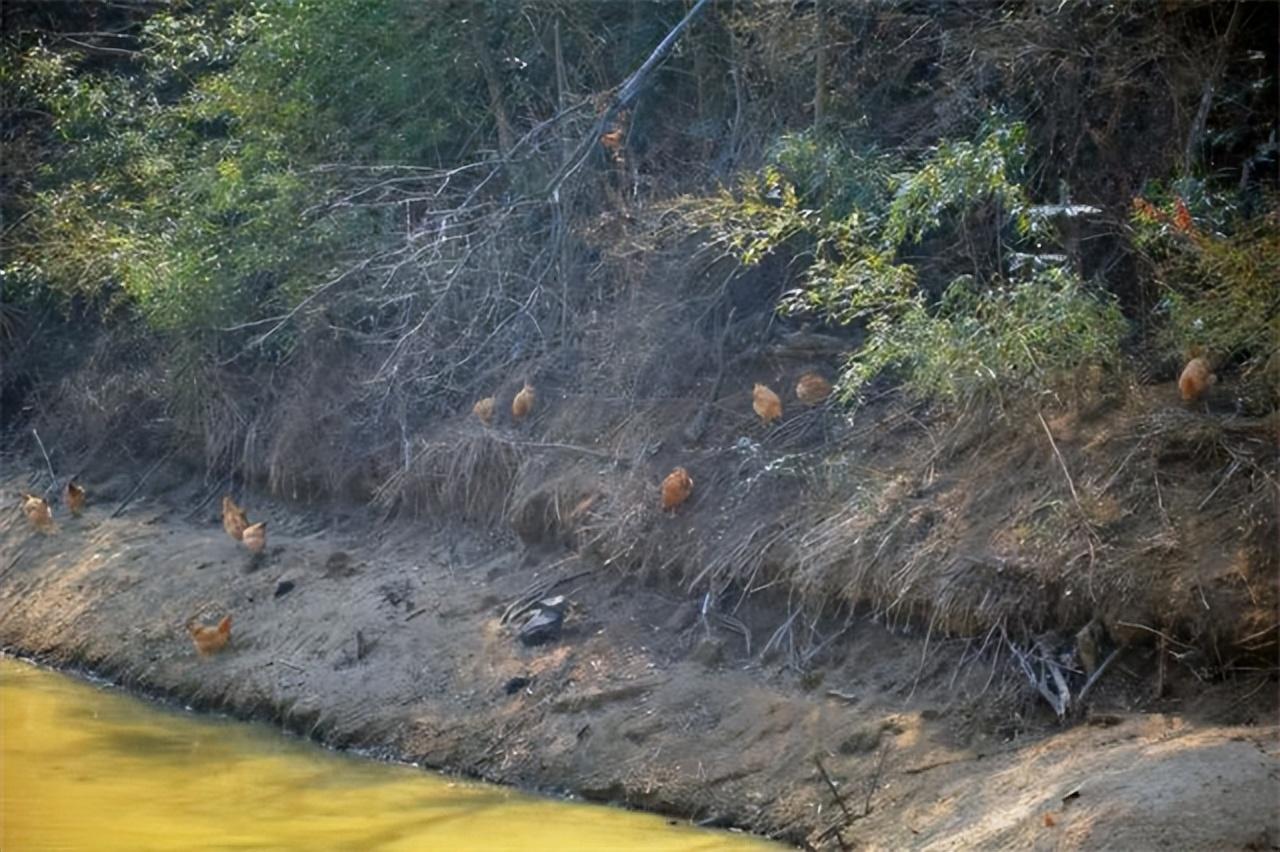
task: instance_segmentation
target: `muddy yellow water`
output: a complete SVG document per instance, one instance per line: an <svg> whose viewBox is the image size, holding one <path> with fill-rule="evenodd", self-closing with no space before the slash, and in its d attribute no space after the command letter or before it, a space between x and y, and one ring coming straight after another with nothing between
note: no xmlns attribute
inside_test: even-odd
<svg viewBox="0 0 1280 852"><path fill-rule="evenodd" d="M169 711L119 693L11 659L0 658L0 850L72 849L522 850L760 850L779 847L739 835L670 824L660 817L530 796L493 786L456 781L414 769L337 754L259 726Z"/></svg>

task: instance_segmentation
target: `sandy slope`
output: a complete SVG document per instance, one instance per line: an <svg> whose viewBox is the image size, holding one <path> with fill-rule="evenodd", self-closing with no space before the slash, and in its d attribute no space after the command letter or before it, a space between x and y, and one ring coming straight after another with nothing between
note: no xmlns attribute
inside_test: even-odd
<svg viewBox="0 0 1280 852"><path fill-rule="evenodd" d="M804 675L758 653L786 613L756 602L737 610L752 643L669 588L646 586L563 553L518 553L513 541L472 531L394 524L375 527L364 516L335 517L245 497L252 518L270 520L269 556L258 566L221 529L210 494L176 476L160 477L117 518L109 517L130 481L89 483L93 504L83 520L59 516L59 530L49 537L30 531L15 507L0 516L0 644L59 664L87 666L146 693L247 717L269 718L316 738L513 784L579 794L835 848L834 826L849 844L875 848L1096 848L1263 849L1280 847L1280 759L1271 680L1211 687L1176 682L1156 713L1142 712L1151 652L1129 651L1096 692L1089 721L1064 729L989 657L974 659L971 646L893 633L867 621L853 624ZM543 648L523 648L500 616L532 583L571 577L555 589L572 600L564 638ZM217 659L197 660L181 626L194 612L213 618L229 610L235 617L233 647ZM846 799L846 816L818 770L815 755ZM517 676L530 682L510 695L503 687ZM6 494L27 484L10 473Z"/></svg>

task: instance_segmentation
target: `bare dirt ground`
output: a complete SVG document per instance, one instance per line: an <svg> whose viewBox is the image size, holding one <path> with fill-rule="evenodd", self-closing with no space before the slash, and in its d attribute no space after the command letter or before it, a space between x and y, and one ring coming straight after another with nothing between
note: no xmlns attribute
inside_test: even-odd
<svg viewBox="0 0 1280 852"><path fill-rule="evenodd" d="M159 470L116 518L112 516L137 477L88 482L91 507L81 520L59 513L56 533L37 534L13 506L0 517L0 646L63 666L89 668L141 693L246 718L266 719L323 742L515 785L645 808L709 824L734 826L817 848L1280 849L1280 742L1272 672L1249 682L1202 683L1172 668L1159 701L1150 696L1154 649L1125 650L1091 696L1090 712L1070 725L1059 724L1002 659L967 642L913 635L861 620L827 644L804 673L761 651L788 611L754 598L736 612L746 634L656 579L651 586L558 549L522 550L513 536L339 514L243 496L251 518L269 520L269 552L257 563L221 530L215 488L176 468ZM524 648L502 616L513 603L537 592L566 595L570 603L562 638L545 646ZM227 611L234 615L233 644L219 657L198 659L182 626L195 613L210 623ZM27 485L27 472L10 469L2 485L8 495Z"/></svg>

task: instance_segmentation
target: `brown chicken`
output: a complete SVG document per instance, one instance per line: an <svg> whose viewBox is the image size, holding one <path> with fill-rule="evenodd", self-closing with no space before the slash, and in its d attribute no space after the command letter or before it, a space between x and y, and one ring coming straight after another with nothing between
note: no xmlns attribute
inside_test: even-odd
<svg viewBox="0 0 1280 852"><path fill-rule="evenodd" d="M624 133L620 127L603 133L600 138L602 146L611 152L616 152L622 145Z"/></svg>
<svg viewBox="0 0 1280 852"><path fill-rule="evenodd" d="M614 117L610 129L602 133L599 139L601 145L606 151L613 164L620 166L625 164L624 146L626 141L626 131L629 119L629 112L621 109Z"/></svg>
<svg viewBox="0 0 1280 852"><path fill-rule="evenodd" d="M830 395L832 388L830 382L820 375L813 372L808 372L801 376L796 385L796 396L803 403L807 405L815 405L821 403Z"/></svg>
<svg viewBox="0 0 1280 852"><path fill-rule="evenodd" d="M267 523L264 521L246 527L243 531L242 540L245 545L251 553L258 554L263 552L266 546L266 531Z"/></svg>
<svg viewBox="0 0 1280 852"><path fill-rule="evenodd" d="M200 624L193 618L186 626L197 652L202 656L207 656L220 652L229 643L232 618L229 613L219 621L216 627L208 627Z"/></svg>
<svg viewBox="0 0 1280 852"><path fill-rule="evenodd" d="M70 512L73 516L79 517L83 512L86 502L86 491L73 480L69 480L64 491L65 502Z"/></svg>
<svg viewBox="0 0 1280 852"><path fill-rule="evenodd" d="M624 133L622 129L616 127L616 129L603 133L600 138L601 144L614 162L619 162L622 158L621 151L624 139Z"/></svg>
<svg viewBox="0 0 1280 852"><path fill-rule="evenodd" d="M777 394L765 385L756 383L753 390L753 409L762 420L768 425L782 416L782 408L781 401Z"/></svg>
<svg viewBox="0 0 1280 852"><path fill-rule="evenodd" d="M481 421L484 425L488 426L492 424L495 407L495 397L489 397L479 400L473 407L473 412Z"/></svg>
<svg viewBox="0 0 1280 852"><path fill-rule="evenodd" d="M53 528L53 520L50 506L45 499L22 491L21 495L23 500L22 507L24 513L33 527L43 532L50 532Z"/></svg>
<svg viewBox="0 0 1280 852"><path fill-rule="evenodd" d="M664 480L661 487L663 510L672 510L686 501L692 492L694 481L685 468L677 466Z"/></svg>
<svg viewBox="0 0 1280 852"><path fill-rule="evenodd" d="M222 518L225 531L235 540L242 540L244 531L249 526L247 516L243 509L236 505L230 496L225 495L222 502Z"/></svg>
<svg viewBox="0 0 1280 852"><path fill-rule="evenodd" d="M531 385L526 382L521 391L514 397L512 405L512 415L518 421L526 417L531 411L534 405L536 398L535 390Z"/></svg>
<svg viewBox="0 0 1280 852"><path fill-rule="evenodd" d="M1186 365L1179 378L1179 390L1184 401L1191 402L1198 400L1217 380L1217 376L1213 373L1207 358L1198 356L1191 359Z"/></svg>

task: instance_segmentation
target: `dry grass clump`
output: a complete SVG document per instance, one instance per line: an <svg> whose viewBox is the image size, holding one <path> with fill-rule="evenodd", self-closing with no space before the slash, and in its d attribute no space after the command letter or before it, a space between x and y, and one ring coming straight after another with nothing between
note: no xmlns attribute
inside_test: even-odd
<svg viewBox="0 0 1280 852"><path fill-rule="evenodd" d="M61 379L54 386L36 385L30 405L37 412L33 424L54 456L71 452L88 461L124 451L129 454L154 451L157 441L164 443L173 424L159 393L169 377L163 365L151 359L149 348L144 341L122 338L115 340L100 336L77 367L66 369Z"/></svg>
<svg viewBox="0 0 1280 852"><path fill-rule="evenodd" d="M393 473L374 493L375 501L389 510L395 509L417 516L441 514L470 521L499 522L506 514L513 486L525 455L520 446L491 431L476 429L449 435L447 440L419 440L408 465Z"/></svg>

